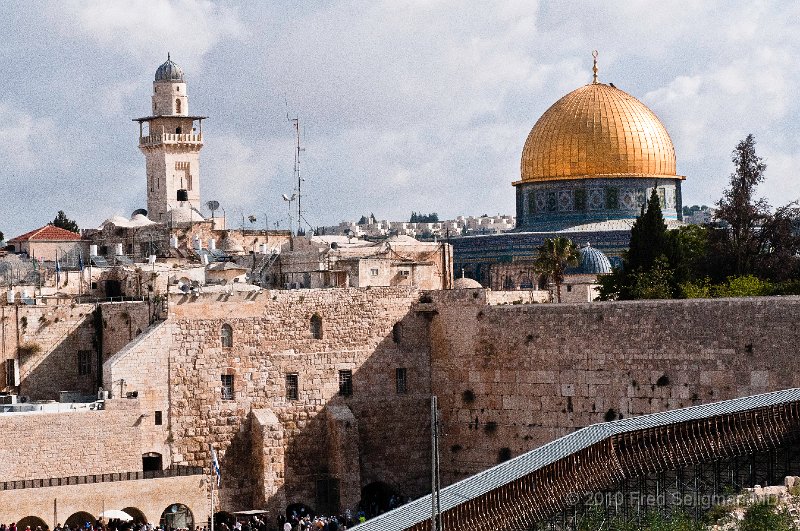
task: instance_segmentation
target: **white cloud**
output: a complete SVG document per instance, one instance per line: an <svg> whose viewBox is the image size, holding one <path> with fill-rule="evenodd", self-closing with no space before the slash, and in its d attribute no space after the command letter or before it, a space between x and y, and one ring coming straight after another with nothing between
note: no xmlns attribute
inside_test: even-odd
<svg viewBox="0 0 800 531"><path fill-rule="evenodd" d="M105 48L128 54L138 60L152 63L154 57L160 58L168 51L179 57L182 66L197 70L200 65L200 59L222 39L230 37L238 38L245 35L244 27L235 9L207 0L120 0L97 2L86 2L79 0L73 0L53 10L63 16L63 31L70 32L77 30Z"/></svg>

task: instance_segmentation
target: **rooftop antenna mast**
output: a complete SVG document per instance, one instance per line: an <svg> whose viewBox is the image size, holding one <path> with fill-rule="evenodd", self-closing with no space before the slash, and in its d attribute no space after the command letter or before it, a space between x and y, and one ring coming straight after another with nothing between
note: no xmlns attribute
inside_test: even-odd
<svg viewBox="0 0 800 531"><path fill-rule="evenodd" d="M297 181L297 234L299 234L301 229L301 186L302 180L300 172L300 152L306 150L300 146L300 131L299 118L290 119L287 111L287 120L291 122L295 128L296 138L296 145L294 157L294 174Z"/></svg>

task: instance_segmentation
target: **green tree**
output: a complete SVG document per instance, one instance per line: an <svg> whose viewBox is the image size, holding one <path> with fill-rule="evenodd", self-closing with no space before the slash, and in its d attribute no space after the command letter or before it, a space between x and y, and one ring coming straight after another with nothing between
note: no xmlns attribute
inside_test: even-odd
<svg viewBox="0 0 800 531"><path fill-rule="evenodd" d="M709 228L698 225L686 225L667 232L667 258L673 270L673 280L675 287L679 284L701 280L709 276L708 253Z"/></svg>
<svg viewBox="0 0 800 531"><path fill-rule="evenodd" d="M2 231L0 231L0 241L3 241L4 239L4 235Z"/></svg>
<svg viewBox="0 0 800 531"><path fill-rule="evenodd" d="M764 199L754 200L755 187L763 181L766 165L756 153L755 148L756 141L751 133L746 138L738 143L732 154L734 170L730 177L730 182L717 205L716 217L723 225L722 230L717 232L720 255L721 259L719 265L725 276L729 274L744 275L753 273L755 260L760 250L760 228L769 217L769 206Z"/></svg>
<svg viewBox="0 0 800 531"><path fill-rule="evenodd" d="M640 215L632 226L629 249L624 259L624 266L627 271L645 271L652 268L657 258L668 255L667 229L661 208L661 201L655 186L645 207L643 206Z"/></svg>
<svg viewBox="0 0 800 531"><path fill-rule="evenodd" d="M652 267L646 270L639 270L630 275L630 279L629 294L632 299L667 299L672 298L673 288L673 272L666 258L662 255L656 259Z"/></svg>
<svg viewBox="0 0 800 531"><path fill-rule="evenodd" d="M632 226L629 249L623 255L623 268L615 268L612 273L599 278L599 300L606 300L648 298L668 298L672 295L666 293L665 289L673 290L675 279L670 269L670 263L667 257L671 254L678 256L680 247L677 241L670 241L662 213L660 197L654 187L647 204L642 206L641 213ZM668 282L668 289L664 285L664 281ZM650 273L657 265L657 271Z"/></svg>
<svg viewBox="0 0 800 531"><path fill-rule="evenodd" d="M538 247L537 254L534 263L534 267L540 272L545 274L556 286L557 302L561 303L561 288L564 278L564 273L567 267L577 265L580 260L580 255L577 247L570 239L562 237L551 238L545 239L542 245Z"/></svg>
<svg viewBox="0 0 800 531"><path fill-rule="evenodd" d="M63 210L59 210L56 218L49 224L72 232L79 233L79 229L77 223L67 217Z"/></svg>

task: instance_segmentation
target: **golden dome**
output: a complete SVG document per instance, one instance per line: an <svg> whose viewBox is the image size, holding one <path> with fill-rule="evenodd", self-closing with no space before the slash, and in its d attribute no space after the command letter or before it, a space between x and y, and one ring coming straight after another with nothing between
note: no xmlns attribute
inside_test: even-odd
<svg viewBox="0 0 800 531"><path fill-rule="evenodd" d="M573 179L638 177L677 178L674 147L666 130L655 114L640 101L623 91L603 83L591 83L564 96L549 108L535 124L524 145L521 162L521 180L516 183Z"/></svg>

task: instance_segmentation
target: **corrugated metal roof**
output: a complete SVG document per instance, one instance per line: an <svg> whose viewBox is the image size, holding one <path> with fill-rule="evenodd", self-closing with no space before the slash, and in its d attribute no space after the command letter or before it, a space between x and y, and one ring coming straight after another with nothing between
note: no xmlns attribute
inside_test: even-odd
<svg viewBox="0 0 800 531"><path fill-rule="evenodd" d="M591 425L546 444L531 451L444 488L440 491L441 511L446 511L466 501L484 494L527 475L567 456L616 435L657 427L800 401L800 387L779 391L646 415L615 421ZM361 531L399 531L431 518L431 496L428 495L352 528Z"/></svg>

